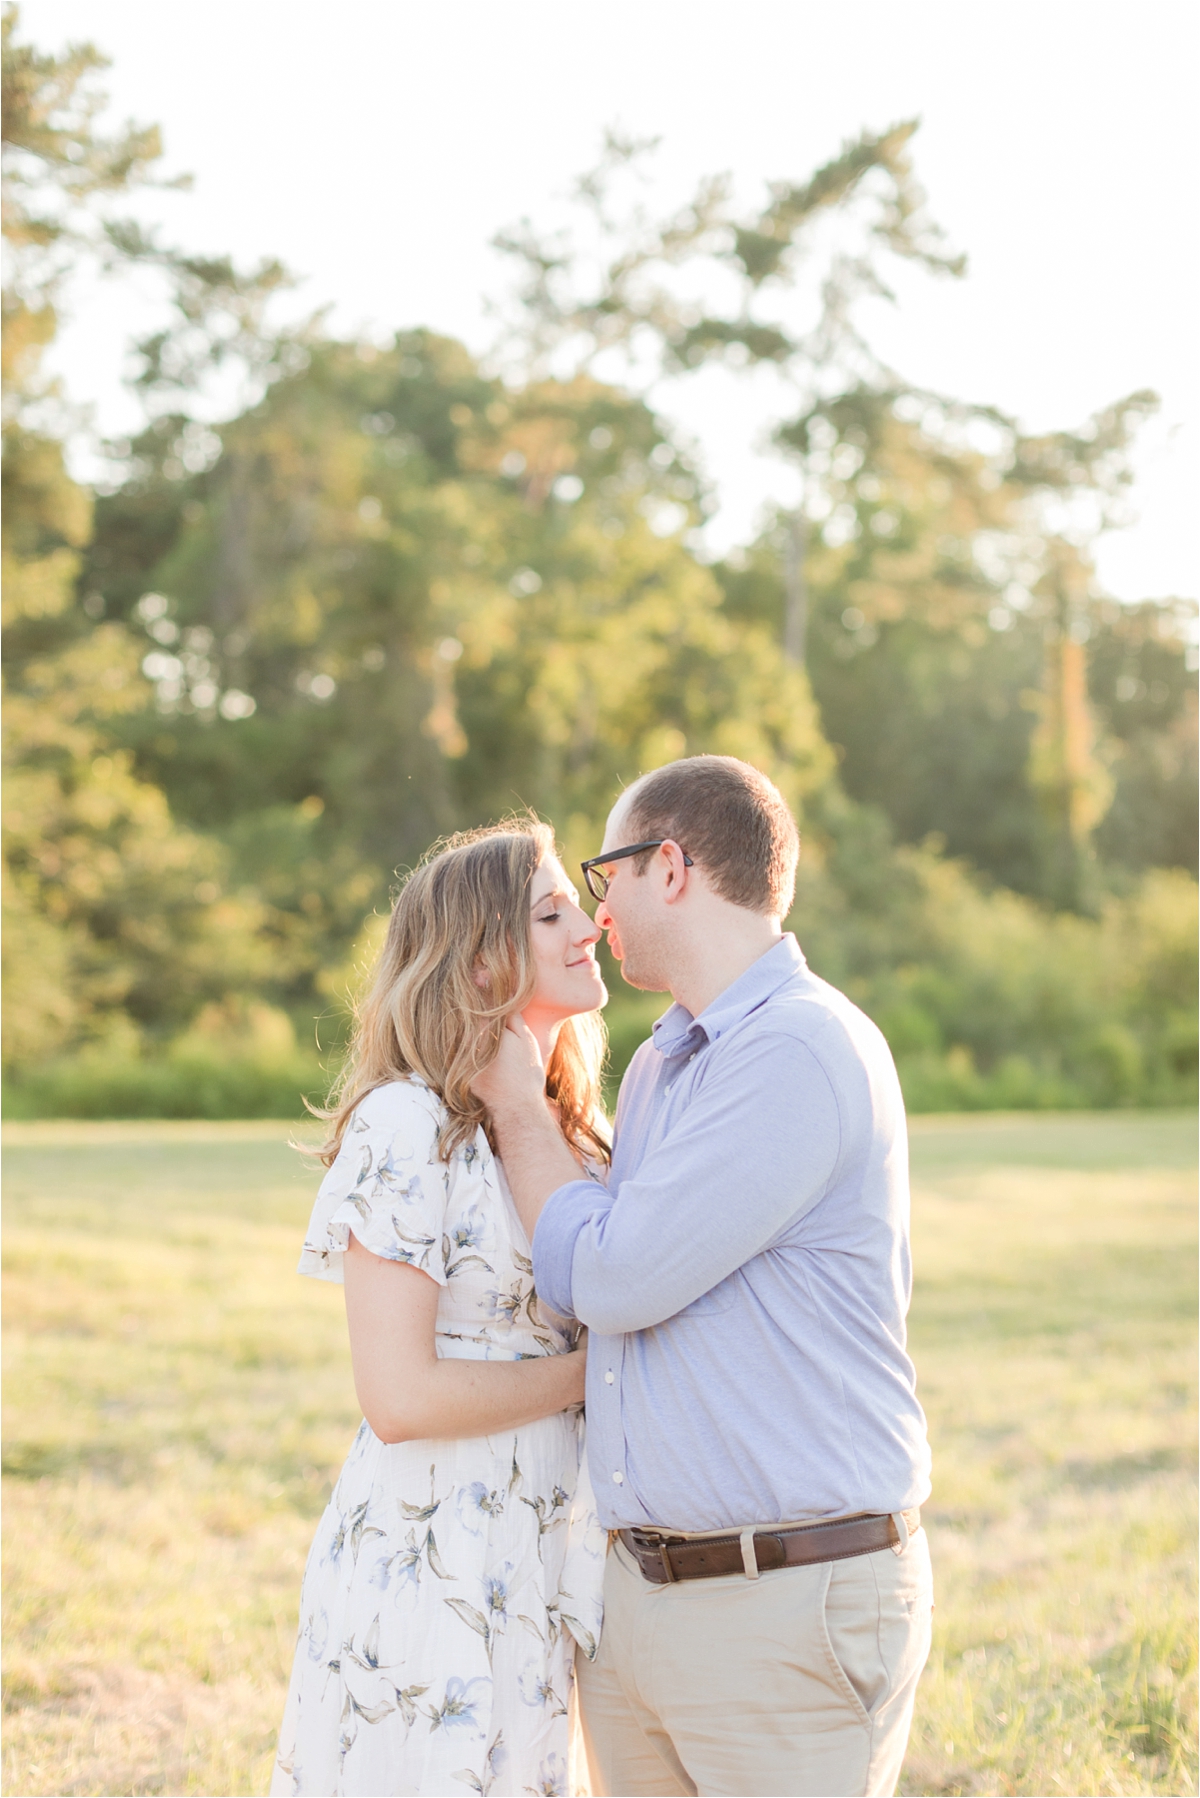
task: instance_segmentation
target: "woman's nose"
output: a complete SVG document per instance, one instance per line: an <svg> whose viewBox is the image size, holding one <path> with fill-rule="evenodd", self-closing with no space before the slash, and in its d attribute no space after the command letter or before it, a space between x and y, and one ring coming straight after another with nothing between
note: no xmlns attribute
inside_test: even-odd
<svg viewBox="0 0 1200 1798"><path fill-rule="evenodd" d="M578 942L583 946L597 941L603 933L603 927L599 921L599 910L595 920L588 917L581 907L577 907L579 918L579 925L575 934Z"/></svg>

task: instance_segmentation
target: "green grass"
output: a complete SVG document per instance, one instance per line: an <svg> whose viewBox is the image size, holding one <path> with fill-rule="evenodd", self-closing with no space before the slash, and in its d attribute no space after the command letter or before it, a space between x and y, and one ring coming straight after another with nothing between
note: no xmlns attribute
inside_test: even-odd
<svg viewBox="0 0 1200 1798"><path fill-rule="evenodd" d="M1195 1791L1195 1128L1191 1117L1118 1114L1071 1117L927 1118L912 1121L915 1284L911 1339L935 1449L934 1495L927 1517L938 1587L934 1650L923 1680L902 1793L1182 1793Z"/></svg>
<svg viewBox="0 0 1200 1798"><path fill-rule="evenodd" d="M10 1794L264 1792L291 1653L300 1573L314 1523L356 1425L339 1289L297 1279L293 1270L315 1183L275 1124L81 1123L8 1126L6 1522L8 1542L5 1791ZM935 1497L926 1512L938 1586L934 1652L923 1680L903 1793L1178 1793L1194 1791L1194 1136L1189 1118L1121 1113L1078 1117L981 1116L917 1119L912 1128L917 1279L911 1335L935 1446Z"/></svg>

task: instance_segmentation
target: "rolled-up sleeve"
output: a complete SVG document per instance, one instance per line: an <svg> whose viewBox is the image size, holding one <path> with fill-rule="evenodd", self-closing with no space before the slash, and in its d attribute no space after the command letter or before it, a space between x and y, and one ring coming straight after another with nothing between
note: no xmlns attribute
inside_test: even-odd
<svg viewBox="0 0 1200 1798"><path fill-rule="evenodd" d="M836 1094L814 1049L789 1034L768 1031L716 1053L689 1106L614 1195L584 1180L559 1188L547 1202L534 1234L534 1266L538 1289L554 1309L608 1335L646 1329L674 1316L770 1245L772 1238L820 1199L835 1172L841 1150L841 1128Z"/></svg>
<svg viewBox="0 0 1200 1798"><path fill-rule="evenodd" d="M560 1316L575 1318L572 1299L572 1265L575 1247L579 1237L599 1212L606 1211L613 1202L612 1195L592 1180L579 1180L557 1189L548 1200L536 1225L533 1248L535 1280L538 1293Z"/></svg>

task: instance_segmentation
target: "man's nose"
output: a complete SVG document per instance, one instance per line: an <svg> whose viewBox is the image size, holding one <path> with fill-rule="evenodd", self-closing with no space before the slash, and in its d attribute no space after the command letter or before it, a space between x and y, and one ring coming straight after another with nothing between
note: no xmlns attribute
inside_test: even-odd
<svg viewBox="0 0 1200 1798"><path fill-rule="evenodd" d="M605 901L601 900L598 904L594 916L594 922L597 928L597 935L612 927L612 920Z"/></svg>

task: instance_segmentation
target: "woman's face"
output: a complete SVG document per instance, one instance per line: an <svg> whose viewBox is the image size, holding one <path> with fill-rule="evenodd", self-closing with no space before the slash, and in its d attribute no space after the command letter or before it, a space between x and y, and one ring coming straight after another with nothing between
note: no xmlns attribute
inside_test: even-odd
<svg viewBox="0 0 1200 1798"><path fill-rule="evenodd" d="M580 906L578 893L557 859L551 856L538 865L530 887L532 947L536 972L536 989L523 1014L532 1028L534 1013L541 1024L557 1023L570 1016L595 1010L607 1002L607 993L594 957L594 946L602 933Z"/></svg>

